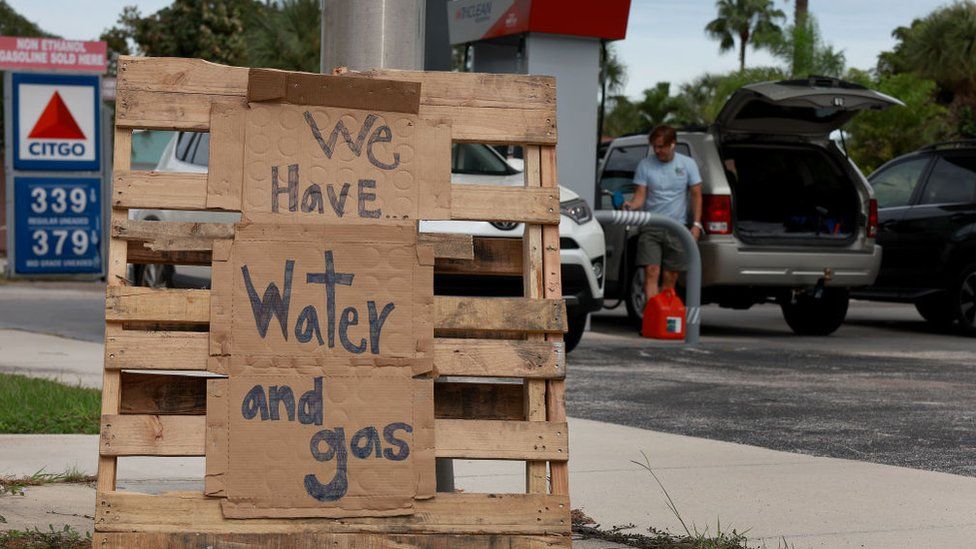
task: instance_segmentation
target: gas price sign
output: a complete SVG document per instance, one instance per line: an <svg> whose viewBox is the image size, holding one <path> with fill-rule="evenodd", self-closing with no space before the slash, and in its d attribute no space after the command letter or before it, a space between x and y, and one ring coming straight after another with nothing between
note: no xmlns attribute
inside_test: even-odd
<svg viewBox="0 0 976 549"><path fill-rule="evenodd" d="M22 274L99 273L102 269L100 249L101 233L101 180L97 178L15 177L15 273Z"/></svg>

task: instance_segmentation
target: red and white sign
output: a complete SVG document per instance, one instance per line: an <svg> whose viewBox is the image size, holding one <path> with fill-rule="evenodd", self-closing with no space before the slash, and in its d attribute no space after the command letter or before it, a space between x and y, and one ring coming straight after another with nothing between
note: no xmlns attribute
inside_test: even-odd
<svg viewBox="0 0 976 549"><path fill-rule="evenodd" d="M95 86L22 83L19 88L19 117L18 132L19 158L27 160L72 161L94 161L97 157L95 98L96 90Z"/></svg>
<svg viewBox="0 0 976 549"><path fill-rule="evenodd" d="M107 43L102 41L78 41L53 38L40 38L0 36L0 70L35 69L58 71L74 71L104 73L107 67Z"/></svg>

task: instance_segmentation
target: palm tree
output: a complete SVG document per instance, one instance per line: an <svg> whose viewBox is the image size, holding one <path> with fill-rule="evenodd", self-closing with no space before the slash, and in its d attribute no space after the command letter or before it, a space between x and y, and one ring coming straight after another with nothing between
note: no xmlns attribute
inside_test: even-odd
<svg viewBox="0 0 976 549"><path fill-rule="evenodd" d="M782 30L777 21L785 19L785 14L774 6L772 0L716 0L718 16L706 25L705 30L710 37L720 41L720 51L724 52L734 49L738 40L740 71L745 69L746 46L752 44L754 48L766 45L772 37L781 34Z"/></svg>

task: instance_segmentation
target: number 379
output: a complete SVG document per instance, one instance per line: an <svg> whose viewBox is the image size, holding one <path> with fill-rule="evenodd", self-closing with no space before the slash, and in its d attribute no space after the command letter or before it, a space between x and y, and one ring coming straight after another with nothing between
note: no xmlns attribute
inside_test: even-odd
<svg viewBox="0 0 976 549"><path fill-rule="evenodd" d="M43 230L35 230L32 235L33 243L32 250L34 254L39 256L48 254L53 249L55 255L61 255L64 250L65 243L70 239L71 252L75 255L83 255L87 252L90 241L88 234L85 230L77 230L71 231L64 229L56 229L51 231Z"/></svg>

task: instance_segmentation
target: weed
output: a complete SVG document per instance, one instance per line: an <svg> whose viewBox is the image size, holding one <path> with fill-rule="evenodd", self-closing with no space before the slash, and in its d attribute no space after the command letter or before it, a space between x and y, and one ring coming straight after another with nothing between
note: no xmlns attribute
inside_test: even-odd
<svg viewBox="0 0 976 549"><path fill-rule="evenodd" d="M29 476L19 477L0 477L0 496L5 495L26 495L26 487L55 483L90 483L95 481L98 477L92 475L88 475L80 471L75 468L71 468L64 472L60 473L44 473L42 469Z"/></svg>
<svg viewBox="0 0 976 549"><path fill-rule="evenodd" d="M91 533L87 532L83 535L66 524L63 529L57 530L53 525L49 525L49 531L43 531L35 528L24 531L14 530L0 532L0 547L15 549L89 549L92 545Z"/></svg>

